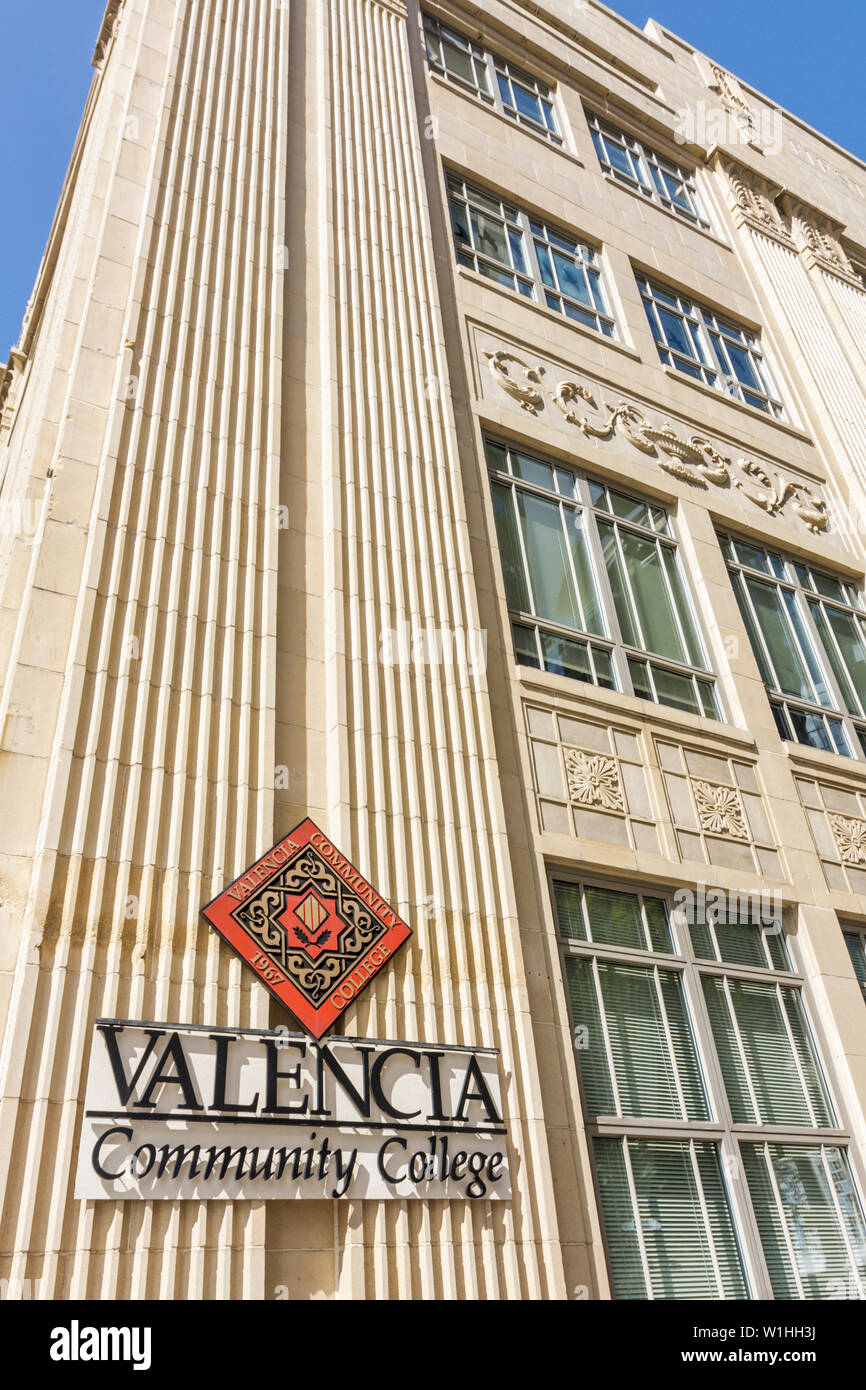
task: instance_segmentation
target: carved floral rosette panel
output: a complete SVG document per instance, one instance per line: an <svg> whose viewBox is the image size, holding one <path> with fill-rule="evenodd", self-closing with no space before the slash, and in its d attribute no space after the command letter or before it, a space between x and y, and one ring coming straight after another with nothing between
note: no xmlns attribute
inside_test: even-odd
<svg viewBox="0 0 866 1390"><path fill-rule="evenodd" d="M616 758L592 754L567 746L563 751L569 795L573 803L597 807L606 811L624 814L625 809L622 785Z"/></svg>
<svg viewBox="0 0 866 1390"><path fill-rule="evenodd" d="M493 350L482 349L490 376L499 388L525 412L537 417L550 406L586 438L595 441L621 440L669 474L698 488L715 487L734 490L747 501L770 516L793 514L813 535L829 529L828 504L813 481L744 457L734 459L717 448L709 438L666 421L655 424L640 407L630 401L600 402L600 392L595 383L564 377L556 381L552 370L539 363L533 366L516 353L504 348Z"/></svg>
<svg viewBox="0 0 866 1390"><path fill-rule="evenodd" d="M753 759L739 753L726 756L657 739L656 750L680 857L724 868L734 868L778 879L784 877L784 869Z"/></svg>
<svg viewBox="0 0 866 1390"><path fill-rule="evenodd" d="M660 852L655 812L647 776L641 736L636 729L615 723L602 723L590 717L574 717L532 704L524 706L540 831L605 845L656 853ZM602 849L598 858L603 860L606 850Z"/></svg>
<svg viewBox="0 0 866 1390"><path fill-rule="evenodd" d="M386 928L313 847L308 845L282 872L231 912L239 924L251 935L271 961L288 976L314 1009L322 1003L353 971L370 947L386 934ZM300 905L291 910L289 904L301 897Z"/></svg>
<svg viewBox="0 0 866 1390"><path fill-rule="evenodd" d="M861 894L866 893L866 786L852 779L848 785L832 784L804 774L796 777L799 794L807 815L828 888L839 892Z"/></svg>

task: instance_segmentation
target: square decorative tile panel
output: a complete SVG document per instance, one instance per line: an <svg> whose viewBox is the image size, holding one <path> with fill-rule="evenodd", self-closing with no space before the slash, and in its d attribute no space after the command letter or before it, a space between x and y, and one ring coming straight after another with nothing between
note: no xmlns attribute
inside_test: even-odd
<svg viewBox="0 0 866 1390"><path fill-rule="evenodd" d="M694 860L715 866L759 873L772 878L784 878L784 869L759 784L755 765L738 757L707 752L656 739L656 750L681 860Z"/></svg>
<svg viewBox="0 0 866 1390"><path fill-rule="evenodd" d="M204 916L274 995L315 1037L320 1039L411 934L409 928L309 818L249 868L201 911Z"/></svg>
<svg viewBox="0 0 866 1390"><path fill-rule="evenodd" d="M533 705L526 705L526 718L540 828L544 831L637 851L659 853L655 816L643 762L640 739L635 730L562 714Z"/></svg>
<svg viewBox="0 0 866 1390"><path fill-rule="evenodd" d="M805 808L828 888L845 893L866 893L866 787L835 785L804 776L796 778L801 800Z"/></svg>

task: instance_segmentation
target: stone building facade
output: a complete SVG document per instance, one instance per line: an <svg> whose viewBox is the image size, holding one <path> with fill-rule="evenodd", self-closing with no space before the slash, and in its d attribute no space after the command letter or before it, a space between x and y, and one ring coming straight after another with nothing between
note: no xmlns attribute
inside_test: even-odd
<svg viewBox="0 0 866 1390"><path fill-rule="evenodd" d="M2 648L0 903L0 1276L52 1298L858 1298L866 1296L863 1141L866 1130L866 167L651 20L642 33L594 0L330 0L110 0L94 58L94 82L36 286L0 385L0 641ZM267 1030L287 1017L199 915L202 906L308 814L412 927L412 940L339 1021L336 1032L496 1049L509 1137L511 1200L83 1201L73 1187L93 1020L103 1017Z"/></svg>

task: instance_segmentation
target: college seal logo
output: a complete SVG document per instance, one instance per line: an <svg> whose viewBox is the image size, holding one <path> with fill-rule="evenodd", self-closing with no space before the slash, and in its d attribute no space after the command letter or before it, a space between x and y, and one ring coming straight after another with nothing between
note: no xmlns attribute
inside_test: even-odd
<svg viewBox="0 0 866 1390"><path fill-rule="evenodd" d="M410 929L309 818L305 820L258 860L202 910L202 914L312 1036L320 1039L412 933Z"/></svg>

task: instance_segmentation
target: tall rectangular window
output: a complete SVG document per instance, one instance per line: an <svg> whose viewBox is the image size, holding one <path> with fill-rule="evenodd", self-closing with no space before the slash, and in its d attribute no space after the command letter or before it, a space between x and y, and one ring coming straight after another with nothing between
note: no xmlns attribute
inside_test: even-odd
<svg viewBox="0 0 866 1390"><path fill-rule="evenodd" d="M866 757L866 615L861 594L851 585L763 547L722 534L721 543L743 619L767 690L781 738L848 756Z"/></svg>
<svg viewBox="0 0 866 1390"><path fill-rule="evenodd" d="M586 327L612 337L615 323L607 307L596 250L504 199L450 173L447 178L451 219L458 263L536 301Z"/></svg>
<svg viewBox="0 0 866 1390"><path fill-rule="evenodd" d="M423 18L429 67L441 76L461 87L517 123L559 145L562 139L555 116L552 92L548 86L520 68L430 16L425 14Z"/></svg>
<svg viewBox="0 0 866 1390"><path fill-rule="evenodd" d="M648 146L587 111L588 122L600 165L609 177L699 227L708 229L709 223L701 206L695 186L694 174L662 156Z"/></svg>
<svg viewBox="0 0 866 1390"><path fill-rule="evenodd" d="M758 908L737 901L728 914L706 906L699 893L688 910L656 893L629 892L555 875L552 885L585 1116L592 1149L613 1292L616 1298L866 1298L866 1228L847 1153L849 1139L839 1126L803 999L803 982L793 968L781 922L761 919Z"/></svg>
<svg viewBox="0 0 866 1390"><path fill-rule="evenodd" d="M661 361L696 380L720 390L744 403L761 409L776 417L783 417L783 408L774 388L756 335L749 329L639 274L637 279L645 309Z"/></svg>
<svg viewBox="0 0 866 1390"><path fill-rule="evenodd" d="M719 717L713 677L709 671L666 511L584 477L575 470L554 465L489 440L486 445L496 523L517 661L709 717Z"/></svg>

